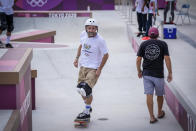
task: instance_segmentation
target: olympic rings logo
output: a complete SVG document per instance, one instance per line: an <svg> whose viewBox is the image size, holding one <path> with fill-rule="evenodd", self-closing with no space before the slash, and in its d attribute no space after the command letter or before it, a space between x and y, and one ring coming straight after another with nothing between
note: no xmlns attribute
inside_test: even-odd
<svg viewBox="0 0 196 131"><path fill-rule="evenodd" d="M26 0L27 3L32 7L42 7L49 1L47 0Z"/></svg>

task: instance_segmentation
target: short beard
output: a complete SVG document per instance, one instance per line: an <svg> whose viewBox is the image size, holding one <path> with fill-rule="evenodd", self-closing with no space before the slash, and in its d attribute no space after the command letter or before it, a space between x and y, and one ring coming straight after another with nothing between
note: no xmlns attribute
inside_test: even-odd
<svg viewBox="0 0 196 131"><path fill-rule="evenodd" d="M89 38L90 37L95 37L97 34L97 32L87 32Z"/></svg>

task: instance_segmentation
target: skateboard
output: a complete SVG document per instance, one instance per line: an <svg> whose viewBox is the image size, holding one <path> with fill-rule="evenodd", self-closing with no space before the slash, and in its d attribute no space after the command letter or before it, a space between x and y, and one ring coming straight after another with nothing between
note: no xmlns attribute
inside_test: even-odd
<svg viewBox="0 0 196 131"><path fill-rule="evenodd" d="M82 120L76 119L75 118L74 123L75 128L84 128L88 127L89 122L90 124L90 119L88 120Z"/></svg>

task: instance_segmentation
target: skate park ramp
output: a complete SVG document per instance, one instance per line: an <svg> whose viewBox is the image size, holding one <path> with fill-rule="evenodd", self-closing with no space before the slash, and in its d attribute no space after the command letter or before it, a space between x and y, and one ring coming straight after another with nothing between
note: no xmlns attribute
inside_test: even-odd
<svg viewBox="0 0 196 131"><path fill-rule="evenodd" d="M78 41L79 41L79 36L82 30L84 30L84 27L82 26L87 18L87 17L68 18L62 18L40 17L28 17L30 18L22 17L15 17L14 19L15 27L14 32L20 32L26 30L36 29L41 30L56 30L55 43L67 44L71 43L71 46L76 46ZM21 23L25 23L26 24L21 24Z"/></svg>
<svg viewBox="0 0 196 131"><path fill-rule="evenodd" d="M69 46L66 45L62 45L65 43L52 43L54 44L43 42L45 43L39 42L14 42L16 41L12 42L12 43L15 49L16 48L65 48Z"/></svg>
<svg viewBox="0 0 196 131"><path fill-rule="evenodd" d="M137 131L149 131L153 130L164 131L182 131L182 130L165 102L163 108L166 113L166 117L160 120L154 125L149 124L149 117L146 105L146 97L143 93L143 87L142 80L137 78L137 73L135 64L136 56L127 37L125 20L115 11L93 11L93 17L98 20L99 26L99 32L106 41L109 51L109 59L103 70L101 75L93 91L94 100L92 104L93 111L91 115L91 122L86 130L97 131L128 131L132 130ZM65 130L70 131L77 131L81 129L74 128L74 120L79 113L83 110L85 105L76 90L77 79L78 75L78 69L74 68L73 64L79 43L79 37L81 32L84 28L83 24L86 19L74 19L57 22L54 21L50 23L47 18L28 18L30 19L15 18L16 24L17 26L15 31L19 31L27 28L52 29L62 30L62 33L57 31L56 42L60 42L68 44L69 48L41 49L34 49L32 64L32 68L38 70L38 76L36 80L36 110L33 111L33 131L63 131ZM155 115L157 115L157 105L155 99ZM21 24L18 24L24 20L26 28ZM104 121L98 120L102 118L108 118Z"/></svg>

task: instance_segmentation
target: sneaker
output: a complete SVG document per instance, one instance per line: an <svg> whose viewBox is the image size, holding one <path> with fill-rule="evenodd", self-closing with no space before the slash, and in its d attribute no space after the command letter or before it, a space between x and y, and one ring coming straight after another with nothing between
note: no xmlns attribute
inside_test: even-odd
<svg viewBox="0 0 196 131"><path fill-rule="evenodd" d="M90 108L90 114L92 112L92 108Z"/></svg>
<svg viewBox="0 0 196 131"><path fill-rule="evenodd" d="M9 42L7 45L6 43L6 48L13 48L13 47Z"/></svg>
<svg viewBox="0 0 196 131"><path fill-rule="evenodd" d="M77 116L77 119L82 120L89 120L90 118L90 114L87 114L83 112L81 113Z"/></svg>
<svg viewBox="0 0 196 131"><path fill-rule="evenodd" d="M143 32L142 35L142 37L146 36L146 32Z"/></svg>
<svg viewBox="0 0 196 131"><path fill-rule="evenodd" d="M175 24L172 20L170 23L171 24Z"/></svg>
<svg viewBox="0 0 196 131"><path fill-rule="evenodd" d="M140 31L137 35L137 37L141 37L139 36L143 34L141 33Z"/></svg>

